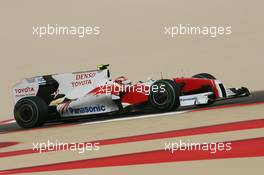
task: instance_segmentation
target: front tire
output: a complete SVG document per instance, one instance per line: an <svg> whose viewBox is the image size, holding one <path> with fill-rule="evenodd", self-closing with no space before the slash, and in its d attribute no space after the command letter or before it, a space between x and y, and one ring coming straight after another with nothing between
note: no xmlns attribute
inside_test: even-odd
<svg viewBox="0 0 264 175"><path fill-rule="evenodd" d="M34 96L30 97L26 97L19 100L16 104L14 110L14 115L15 119L19 126L23 127L24 128L31 128L40 126L46 121L48 114L48 106L41 98Z"/></svg>
<svg viewBox="0 0 264 175"><path fill-rule="evenodd" d="M149 100L149 101L152 107L157 110L162 112L171 111L177 109L180 105L180 98L179 100L180 93L180 88L174 81L167 79L162 79L164 80L159 80L152 84L150 91Z"/></svg>

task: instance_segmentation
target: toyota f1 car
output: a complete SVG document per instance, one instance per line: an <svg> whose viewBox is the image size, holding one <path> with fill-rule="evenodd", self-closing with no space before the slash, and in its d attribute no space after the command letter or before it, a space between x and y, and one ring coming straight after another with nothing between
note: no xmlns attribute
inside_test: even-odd
<svg viewBox="0 0 264 175"><path fill-rule="evenodd" d="M30 128L40 126L44 123L49 121L71 119L79 119L83 117L96 116L100 114L114 114L138 111L146 111L150 109L162 112L176 110L181 106L191 106L189 105L203 106L210 105L216 101L231 98L249 96L250 94L249 90L245 87L239 88L227 88L218 80L212 75L205 73L201 73L189 78L178 78L154 80L150 79L144 83L142 81L132 84L130 80L122 76L111 81L108 65L100 65L97 70L40 76L24 79L13 87L13 97L15 102L14 113L15 119L19 126L26 128Z"/></svg>

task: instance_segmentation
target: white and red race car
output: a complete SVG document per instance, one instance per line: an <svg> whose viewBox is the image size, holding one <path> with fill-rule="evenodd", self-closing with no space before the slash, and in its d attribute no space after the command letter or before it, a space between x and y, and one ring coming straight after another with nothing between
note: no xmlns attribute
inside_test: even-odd
<svg viewBox="0 0 264 175"><path fill-rule="evenodd" d="M113 80L110 79L109 65L100 65L97 70L40 76L24 79L13 87L13 95L15 103L14 112L14 116L18 124L24 128L30 128L39 126L48 121L79 118L86 117L98 116L98 114L113 114L137 111L140 110L144 111L149 109L163 112L175 110L181 106L186 106L195 105L200 106L212 104L214 101L219 100L237 97L250 96L249 90L245 87L239 88L225 88L223 84L211 75L206 73L197 74L190 78L178 78L154 80L150 79L145 82L138 82L133 84L123 76Z"/></svg>

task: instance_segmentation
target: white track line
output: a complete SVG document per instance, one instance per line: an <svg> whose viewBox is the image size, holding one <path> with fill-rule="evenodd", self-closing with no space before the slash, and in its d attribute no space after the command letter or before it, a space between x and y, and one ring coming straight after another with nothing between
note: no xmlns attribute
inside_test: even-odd
<svg viewBox="0 0 264 175"><path fill-rule="evenodd" d="M177 111L175 112L170 112L155 114L142 115L134 117L134 116L125 117L113 119L105 120L101 121L87 122L79 124L80 125L88 125L95 124L106 123L118 121L134 120L138 119L149 118L159 117L161 116L182 114L190 111Z"/></svg>
<svg viewBox="0 0 264 175"><path fill-rule="evenodd" d="M17 121L13 120L11 121L4 123L6 124L15 123Z"/></svg>
<svg viewBox="0 0 264 175"><path fill-rule="evenodd" d="M13 119L9 121L0 121L0 125L10 124L11 123L15 123L16 122L15 119Z"/></svg>
<svg viewBox="0 0 264 175"><path fill-rule="evenodd" d="M141 115L134 117L136 116L132 116L124 117L120 118L108 119L100 121L88 122L77 124L78 125L89 125L93 124L106 123L118 121L133 120L147 118L151 118L163 116L170 115L180 114L185 113L190 111L173 111L175 112L170 112L155 114ZM6 123L1 123L0 125L14 123L17 121L13 120L12 121L4 122Z"/></svg>

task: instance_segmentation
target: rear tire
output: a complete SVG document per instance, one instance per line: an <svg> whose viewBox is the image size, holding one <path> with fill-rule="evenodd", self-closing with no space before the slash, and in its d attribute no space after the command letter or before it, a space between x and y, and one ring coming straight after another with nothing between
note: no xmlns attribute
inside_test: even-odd
<svg viewBox="0 0 264 175"><path fill-rule="evenodd" d="M215 80L216 79L213 75L206 73L199 73L201 74L197 74L191 77L196 78L200 78L211 79Z"/></svg>
<svg viewBox="0 0 264 175"><path fill-rule="evenodd" d="M149 101L152 107L157 110L160 111L164 112L173 110L177 109L180 105L180 98L179 100L180 92L180 88L174 81L167 79L162 79L164 80L159 80L157 81L152 85L150 90Z"/></svg>
<svg viewBox="0 0 264 175"><path fill-rule="evenodd" d="M16 104L14 110L14 115L15 119L19 126L23 127L24 128L31 128L40 126L46 121L48 114L48 106L41 98L34 96L30 97L26 97L19 100Z"/></svg>

